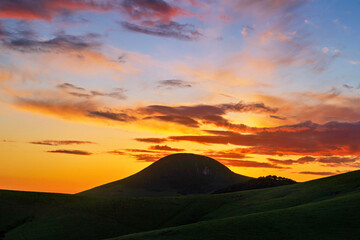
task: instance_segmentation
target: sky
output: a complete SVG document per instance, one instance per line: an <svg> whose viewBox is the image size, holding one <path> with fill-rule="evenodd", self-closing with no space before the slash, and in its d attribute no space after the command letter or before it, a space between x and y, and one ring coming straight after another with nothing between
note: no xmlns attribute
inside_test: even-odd
<svg viewBox="0 0 360 240"><path fill-rule="evenodd" d="M253 177L276 175L304 181L360 169L360 0L139 0L0 0L0 189L70 193L75 193L134 174L160 158L172 153L189 152L205 155L216 159L237 173Z"/></svg>

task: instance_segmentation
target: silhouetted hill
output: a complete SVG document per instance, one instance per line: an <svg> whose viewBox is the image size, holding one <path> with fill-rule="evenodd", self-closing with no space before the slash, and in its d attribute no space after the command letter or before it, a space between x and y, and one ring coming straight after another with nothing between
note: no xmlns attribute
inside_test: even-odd
<svg viewBox="0 0 360 240"><path fill-rule="evenodd" d="M167 156L161 159L139 172L127 178L96 187L78 194L89 196L112 197L137 196L163 196L178 195L201 194L209 193L227 186L247 181L252 178L234 173L228 168L217 161L211 158L199 155L186 153L180 153Z"/></svg>
<svg viewBox="0 0 360 240"><path fill-rule="evenodd" d="M270 175L265 177L254 178L242 183L238 183L215 191L214 190L213 194L218 194L222 193L235 192L254 189L268 188L292 184L296 183L294 180L282 177L279 177L274 175Z"/></svg>

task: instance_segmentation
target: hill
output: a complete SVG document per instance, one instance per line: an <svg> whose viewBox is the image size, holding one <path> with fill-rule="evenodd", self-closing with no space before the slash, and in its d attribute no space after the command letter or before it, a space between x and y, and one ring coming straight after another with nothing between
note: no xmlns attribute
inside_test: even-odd
<svg viewBox="0 0 360 240"><path fill-rule="evenodd" d="M211 158L199 155L186 153L180 153L167 156L157 161L141 171L127 178L96 187L78 194L83 196L120 197L147 196L160 196L183 195L204 194L235 184L244 182L252 178L234 173L228 168L217 161Z"/></svg>
<svg viewBox="0 0 360 240"><path fill-rule="evenodd" d="M98 240L111 238L118 239L176 239L236 239L240 236L245 239L357 239L360 234L360 204L360 170L348 173L307 182L271 188L253 190L222 194L208 195L138 198L105 198L74 195L5 191L0 191L0 231L2 235L0 239L11 240L27 239L32 240L42 240L79 239Z"/></svg>

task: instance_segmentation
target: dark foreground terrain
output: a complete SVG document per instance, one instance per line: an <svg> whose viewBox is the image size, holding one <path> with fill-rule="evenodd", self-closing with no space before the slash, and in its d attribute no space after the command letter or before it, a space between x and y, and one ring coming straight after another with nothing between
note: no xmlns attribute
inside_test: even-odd
<svg viewBox="0 0 360 240"><path fill-rule="evenodd" d="M220 194L211 194L192 196L148 197L107 197L7 191L0 191L0 239L13 240L27 239L31 240L84 239L159 239L163 240L172 239L303 239L360 239L360 170L348 173L307 182L263 189L250 190Z"/></svg>

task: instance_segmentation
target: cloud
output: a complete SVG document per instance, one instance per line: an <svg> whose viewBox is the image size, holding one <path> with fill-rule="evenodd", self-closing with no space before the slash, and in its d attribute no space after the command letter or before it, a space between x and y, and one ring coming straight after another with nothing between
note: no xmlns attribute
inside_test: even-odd
<svg viewBox="0 0 360 240"><path fill-rule="evenodd" d="M178 124L187 126L188 127L198 128L200 126L198 122L195 120L189 117L183 116L169 115L165 115L167 116L152 116L144 118L145 119L155 119L167 122L170 122Z"/></svg>
<svg viewBox="0 0 360 240"><path fill-rule="evenodd" d="M329 167L338 167L342 166L351 167L358 167L360 163L356 163L360 158L356 156L357 157L349 156L327 156L319 157L315 158L315 157L306 156L300 158L296 160L289 159L285 160L274 159L272 158L267 158L267 160L274 164L283 165L303 164L312 163L319 163L324 166Z"/></svg>
<svg viewBox="0 0 360 240"><path fill-rule="evenodd" d="M44 140L42 141L37 141L29 142L30 144L45 145L53 146L66 145L73 145L90 144L96 144L95 142L87 141L68 140Z"/></svg>
<svg viewBox="0 0 360 240"><path fill-rule="evenodd" d="M0 3L0 18L20 19L25 20L41 20L50 21L54 18L59 16L68 14L72 12L85 10L100 11L105 11L110 9L109 1L106 1L102 4L96 1L90 0L91 1L77 0L39 0L35 1L25 0L2 0Z"/></svg>
<svg viewBox="0 0 360 240"><path fill-rule="evenodd" d="M133 139L139 142L152 143L162 143L167 141L167 139L165 138L137 138Z"/></svg>
<svg viewBox="0 0 360 240"><path fill-rule="evenodd" d="M64 91L73 96L86 98L90 98L98 96L109 97L121 100L123 100L127 98L125 95L126 90L121 88L116 88L115 90L117 91L108 92L104 92L97 90L93 90L87 91L85 88L79 87L69 83L63 83L58 85L57 84L57 88L64 90Z"/></svg>
<svg viewBox="0 0 360 240"><path fill-rule="evenodd" d="M185 151L185 149L175 148L170 147L166 145L153 145L155 146L150 146L149 149L152 150L166 151L175 152L181 152Z"/></svg>
<svg viewBox="0 0 360 240"><path fill-rule="evenodd" d="M89 50L93 50L99 48L101 44L98 42L100 35L92 33L88 34L75 36L76 35L70 35L63 32L56 33L54 37L46 39L41 38L37 37L35 33L27 31L18 31L16 32L8 32L4 37L0 38L0 42L3 48L14 50L25 53L37 53L60 52L78 51Z"/></svg>
<svg viewBox="0 0 360 240"><path fill-rule="evenodd" d="M56 116L61 118L70 120L81 119L85 118L89 114L88 112L92 109L96 109L96 103L89 101L75 101L71 99L67 99L59 97L60 98L56 98L56 94L52 97L39 96L27 97L15 97L14 101L14 105L19 108L32 112L36 112L48 115Z"/></svg>
<svg viewBox="0 0 360 240"><path fill-rule="evenodd" d="M255 133L249 134L245 134L229 131L205 131L208 135L196 135L174 136L167 137L169 141L187 141L205 144L218 144L227 145L229 144L248 147L242 149L240 153L275 155L314 155L318 156L331 155L356 155L360 154L360 126L360 122L352 123L330 122L322 125L309 122L299 124L260 129Z"/></svg>
<svg viewBox="0 0 360 240"><path fill-rule="evenodd" d="M76 90L85 91L85 89L74 85L69 83L63 83L58 85L57 84L57 88L68 90L70 89L71 90Z"/></svg>
<svg viewBox="0 0 360 240"><path fill-rule="evenodd" d="M116 150L111 151L105 152L107 153L115 155L126 155L126 153L122 151Z"/></svg>
<svg viewBox="0 0 360 240"><path fill-rule="evenodd" d="M304 171L300 172L295 172L299 174L313 175L328 176L338 174L337 172L323 172L307 171Z"/></svg>
<svg viewBox="0 0 360 240"><path fill-rule="evenodd" d="M325 123L330 121L349 122L359 121L360 117L360 113L358 110L358 102L360 101L360 97L356 94L342 94L342 89L333 88L328 91L322 92L314 92L310 91L300 92L293 92L289 94L284 94L284 97L260 95L259 100L271 105L278 107L278 115L283 116L287 116L287 122L292 123L295 121L303 122L309 120L321 123ZM341 87L357 89L358 86L347 85L347 87L343 86Z"/></svg>
<svg viewBox="0 0 360 240"><path fill-rule="evenodd" d="M287 118L286 117L282 117L275 115L270 115L270 118L272 118L280 120L286 120Z"/></svg>
<svg viewBox="0 0 360 240"><path fill-rule="evenodd" d="M102 118L111 120L123 122L127 122L136 120L136 118L132 116L130 116L125 113L120 112L104 111L88 111L89 116L92 117Z"/></svg>
<svg viewBox="0 0 360 240"><path fill-rule="evenodd" d="M183 15L189 15L189 11L173 5L171 5L167 2L163 0L126 0L121 2L121 6L123 10L128 16L130 19L135 20L156 19L163 22L169 22L172 18Z"/></svg>
<svg viewBox="0 0 360 240"><path fill-rule="evenodd" d="M27 20L39 20L52 21L56 18L62 17L62 18L70 16L75 13L82 11L89 11L98 13L111 11L119 13L123 21L119 22L122 27L130 31L159 36L176 38L182 40L196 40L203 35L192 25L175 22L174 19L178 17L188 17L196 15L186 7L180 7L180 5L193 6L197 7L199 5L194 5L190 3L183 2L179 4L175 2L169 2L162 0L104 0L100 1L94 0L40 0L35 2L27 0L2 0L0 3L0 18L7 18ZM30 43L37 46L40 43Z"/></svg>
<svg viewBox="0 0 360 240"><path fill-rule="evenodd" d="M272 163L282 165L291 165L295 163L297 163L297 161L295 160L290 159L284 160L280 160L272 158L268 158L266 159Z"/></svg>
<svg viewBox="0 0 360 240"><path fill-rule="evenodd" d="M39 0L35 2L27 0L2 0L0 3L0 18L8 18L28 20L41 20L50 21L59 16L65 16L75 12L84 11L101 12L116 11L120 11L129 19L134 20L157 19L165 22L170 20L175 17L189 15L190 12L177 6L171 5L165 1L161 0L103 0L99 1L95 0Z"/></svg>
<svg viewBox="0 0 360 240"><path fill-rule="evenodd" d="M157 154L133 154L132 157L134 157L137 161L144 162L154 162L166 156L166 154L159 154L161 155Z"/></svg>
<svg viewBox="0 0 360 240"><path fill-rule="evenodd" d="M126 149L124 150L131 153L135 153L133 152L138 153L154 153L154 151L145 149Z"/></svg>
<svg viewBox="0 0 360 240"><path fill-rule="evenodd" d="M188 88L192 87L192 84L186 81L182 80L175 79L171 79L169 80L162 80L158 81L158 87L166 87L171 89L172 88Z"/></svg>
<svg viewBox="0 0 360 240"><path fill-rule="evenodd" d="M181 106L152 105L151 105L137 109L138 113L149 115L143 119L156 119L169 122L173 122L179 124L194 128L198 128L202 124L210 124L231 129L242 130L249 127L242 124L233 124L222 116L229 112L237 112L241 113L245 112L260 113L274 113L278 109L269 107L262 103L247 103L240 102L236 103L223 104L211 105L203 105Z"/></svg>
<svg viewBox="0 0 360 240"><path fill-rule="evenodd" d="M58 153L67 154L82 155L91 155L92 153L86 151L76 150L65 150L59 149L61 150L56 150L48 151L46 152L53 153Z"/></svg>
<svg viewBox="0 0 360 240"><path fill-rule="evenodd" d="M287 169L287 167L284 167L273 164L261 162L252 161L244 160L235 160L225 159L227 160L221 159L223 160L218 160L222 163L227 166L240 167L260 168L266 168L283 169Z"/></svg>
<svg viewBox="0 0 360 240"><path fill-rule="evenodd" d="M237 149L230 149L232 150L215 151L213 150L204 152L204 155L217 159L239 159L248 158L245 154L241 153L238 152Z"/></svg>
<svg viewBox="0 0 360 240"><path fill-rule="evenodd" d="M194 25L190 24L182 24L175 22L161 23L151 22L151 24L141 25L136 24L124 21L119 23L124 29L135 32L140 33L157 36L164 37L168 37L188 41L194 41L199 39L204 35L200 31L196 29Z"/></svg>

